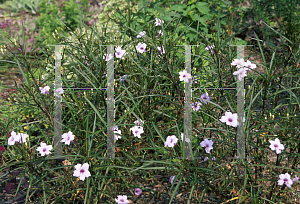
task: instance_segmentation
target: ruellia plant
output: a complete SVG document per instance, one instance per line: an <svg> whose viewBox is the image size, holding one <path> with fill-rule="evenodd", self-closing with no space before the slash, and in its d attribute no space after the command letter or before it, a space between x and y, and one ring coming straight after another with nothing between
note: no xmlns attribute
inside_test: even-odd
<svg viewBox="0 0 300 204"><path fill-rule="evenodd" d="M110 32L99 32L96 26L76 29L70 36L61 36L61 77L62 87L55 87L55 65L57 57L53 47L42 49L41 66L34 70L29 67L35 64L23 55L15 56L14 61L22 73L23 83L15 89L17 96L10 99L11 103L18 107L17 116L3 122L1 151L3 163L1 170L7 173L19 170L17 179L6 186L7 191L17 188L15 198L26 202L53 203L201 203L209 202L220 203L236 202L241 203L261 203L265 201L272 203L295 203L300 197L298 192L299 164L299 128L299 69L297 65L299 58L298 52L293 51L293 59L295 63L280 72L273 66L276 62L276 45L270 62L266 61L260 40L255 32L256 43L263 58L263 65L250 61L248 56L237 57L236 52L231 46L234 42L234 36L225 37L219 32L212 33L213 39L208 40L197 30L195 39L199 39L199 45L191 46L191 70L187 69L186 49L182 45L183 31L177 34L168 28L180 25L177 19L167 20L161 15L149 18L137 31L126 24L119 30L111 28ZM114 131L115 159L107 159L108 108L112 100L108 96L108 92L104 87L109 87L108 77L114 77ZM47 159L50 155L55 155L57 150L54 145L55 104L54 99L61 96L62 124L62 133L60 137L63 159ZM228 88L237 86L241 81L245 81L245 100L244 109L245 115L238 119L236 90ZM237 127L244 123L245 159L236 159L238 147L236 141ZM188 110L192 115L192 135L185 135L185 119ZM192 86L191 106L186 110L185 92L187 84ZM183 159L185 144L191 145L193 159ZM20 118L26 111L30 111L33 121L20 123ZM114 74L107 71L111 62L114 67ZM266 69L266 73L257 72L258 65ZM33 129L39 129L37 136L28 133ZM108 50L108 45L114 45L113 54ZM216 28L220 29L220 21ZM118 36L112 35L118 32Z"/></svg>

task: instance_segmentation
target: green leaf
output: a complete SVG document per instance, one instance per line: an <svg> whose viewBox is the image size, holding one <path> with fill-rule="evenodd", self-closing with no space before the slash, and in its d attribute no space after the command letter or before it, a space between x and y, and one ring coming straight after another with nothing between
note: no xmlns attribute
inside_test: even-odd
<svg viewBox="0 0 300 204"><path fill-rule="evenodd" d="M233 3L230 1L226 1L222 0L222 2L228 5L231 5Z"/></svg>
<svg viewBox="0 0 300 204"><path fill-rule="evenodd" d="M225 25L227 25L225 21L221 20L220 23L220 24Z"/></svg>
<svg viewBox="0 0 300 204"><path fill-rule="evenodd" d="M166 12L164 18L166 21L172 21L173 18L171 17L174 16L174 13L170 12Z"/></svg>
<svg viewBox="0 0 300 204"><path fill-rule="evenodd" d="M169 9L172 10L179 12L184 12L187 6L187 5L184 4L180 5L177 4L173 6Z"/></svg>
<svg viewBox="0 0 300 204"><path fill-rule="evenodd" d="M187 34L186 35L189 40L189 41L193 41L193 40L196 35L193 33L190 32Z"/></svg>
<svg viewBox="0 0 300 204"><path fill-rule="evenodd" d="M204 18L199 18L200 23L205 26L207 26L207 25Z"/></svg>
<svg viewBox="0 0 300 204"><path fill-rule="evenodd" d="M192 16L191 17L193 21L198 21L199 20L200 22L200 18L201 19L199 14L195 14Z"/></svg>
<svg viewBox="0 0 300 204"><path fill-rule="evenodd" d="M162 3L163 2L159 2L154 5L154 10L159 10L162 6L161 7Z"/></svg>
<svg viewBox="0 0 300 204"><path fill-rule="evenodd" d="M144 0L140 0L138 3L138 8L139 10L146 6L147 6L147 2Z"/></svg>
<svg viewBox="0 0 300 204"><path fill-rule="evenodd" d="M188 14L191 18L193 18L194 12L192 9Z"/></svg>
<svg viewBox="0 0 300 204"><path fill-rule="evenodd" d="M187 14L191 11L191 7L187 7L187 9L183 11L183 16L187 16Z"/></svg>
<svg viewBox="0 0 300 204"><path fill-rule="evenodd" d="M205 33L207 34L208 33L208 29L205 27L201 27L200 29ZM214 38L212 36L208 35L208 38Z"/></svg>
<svg viewBox="0 0 300 204"><path fill-rule="evenodd" d="M236 40L236 44L239 45L247 45L247 41L243 40L239 38L235 38Z"/></svg>
<svg viewBox="0 0 300 204"><path fill-rule="evenodd" d="M204 2L198 2L196 5L196 7L199 11L200 12L203 14L209 14L210 10L209 11L208 3Z"/></svg>
<svg viewBox="0 0 300 204"><path fill-rule="evenodd" d="M198 0L189 0L189 1L187 5L189 5L194 3Z"/></svg>

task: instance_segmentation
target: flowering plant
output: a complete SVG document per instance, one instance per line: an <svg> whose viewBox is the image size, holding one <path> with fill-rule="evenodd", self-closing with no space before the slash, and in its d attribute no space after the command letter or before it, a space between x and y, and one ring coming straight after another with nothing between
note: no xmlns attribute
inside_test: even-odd
<svg viewBox="0 0 300 204"><path fill-rule="evenodd" d="M9 119L3 123L6 129L2 131L10 137L5 138L4 165L16 167L21 164L24 168L24 176L30 177L26 195L31 195L30 186L37 184L36 188L43 189L37 199L60 203L66 202L89 203L107 202L126 203L150 202L152 198L157 199L161 193L171 197L170 202L181 197L175 194L181 186L185 185L193 197L195 189L213 189L209 194L217 202L223 202L232 199L232 192L245 201L258 200L260 195L273 202L286 202L289 197L280 195L278 185L287 192L295 192L299 174L292 165L282 170L283 160L291 155L297 157L295 144L282 137L282 131L275 135L277 130L271 124L280 125L291 119L291 115L284 116L276 121L265 117L265 112L271 111L264 107L261 115L253 118L252 103L259 99L258 95L264 92L264 86L258 92L256 83L251 84L253 89L247 89L246 99L250 100L250 105L245 107L246 113L244 119L247 145L251 147L247 153L252 158L238 164L235 157L236 149L234 137L239 126L238 115L235 110L236 101L231 92L207 89L203 94L199 90L192 92L191 104L186 105L185 91L182 87L195 81L196 75L199 79L198 87L203 88L201 76L190 72L185 67L183 61L171 57L171 52L176 52L171 45L174 39L170 39L167 31L168 19L157 16L152 22L153 31L146 27L139 29L131 39L125 42L120 39L112 54L93 45L100 42L109 43L95 33L95 38L76 46L77 52L66 53L78 60L70 70L78 79L73 81L79 87L84 85L82 92L56 87L55 92L50 79L45 78L41 84L30 75L40 80L29 68L23 76L24 80L23 93L19 95L29 97L22 105L31 107L34 111L38 109L42 111L35 119L50 126L47 132L43 127L37 135L33 135L31 127L36 121L25 122L20 125L18 119L10 126L6 125ZM246 77L245 73L257 68L253 62L237 59L227 56L230 62L226 68L232 65L231 70L222 70L223 66L211 61L213 75L209 80L219 85L229 81L231 85ZM54 95L61 96L63 105L68 108L63 110L62 130L58 142L61 146L63 158L55 163L47 158L55 157L57 148L53 139L54 118L50 109L54 104ZM108 96L108 86L105 76L111 76L105 66L114 58L114 72L116 76L114 96ZM260 173L267 173L267 169L274 170L269 173L273 187L252 185L258 180L265 181ZM211 58L218 57L222 42L215 41L204 45L216 45L207 50ZM115 151L112 158L108 147L107 133L110 126L113 133ZM183 135L187 127L185 123L187 111L191 111L193 118L191 135ZM114 124L104 121L111 115L107 105L114 100L115 116ZM185 154L185 146L191 147L194 160L189 161L177 158ZM269 134L263 138L253 128L261 129L270 128ZM163 170L169 175L161 176L162 181L152 178ZM260 161L264 161L265 170L254 170L262 165ZM277 156L276 162L271 161L266 155ZM191 203L204 202L197 198L191 198ZM284 134L292 134L287 125ZM233 185L241 191L230 191ZM277 116L275 110L279 109L276 105L271 112ZM242 164L243 174L236 167ZM26 132L22 130L24 125L29 126ZM228 174L238 178L229 180ZM270 98L266 91L264 100ZM106 86L107 90L96 88ZM177 180L175 175L183 174ZM225 185L216 185L220 181ZM296 93L294 89L287 89ZM84 53L84 61L81 53Z"/></svg>

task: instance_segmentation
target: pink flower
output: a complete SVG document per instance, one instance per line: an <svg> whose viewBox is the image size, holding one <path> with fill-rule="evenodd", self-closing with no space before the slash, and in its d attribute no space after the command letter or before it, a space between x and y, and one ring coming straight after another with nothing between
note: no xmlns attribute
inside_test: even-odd
<svg viewBox="0 0 300 204"><path fill-rule="evenodd" d="M209 160L208 156L207 158L206 156L204 160L205 161ZM210 160L216 160L216 158L214 157Z"/></svg>
<svg viewBox="0 0 300 204"><path fill-rule="evenodd" d="M247 77L246 71L249 69L245 68L240 68L239 70L234 72L233 75L237 75L238 76L238 80L241 81L246 75Z"/></svg>
<svg viewBox="0 0 300 204"><path fill-rule="evenodd" d="M213 146L213 141L211 140L206 139L200 143L201 147L205 147L206 153L210 153L210 149L211 151L213 149L212 144Z"/></svg>
<svg viewBox="0 0 300 204"><path fill-rule="evenodd" d="M169 179L171 184L173 184L173 182L176 176L171 176L170 179ZM175 181L180 181L178 179Z"/></svg>
<svg viewBox="0 0 300 204"><path fill-rule="evenodd" d="M156 23L155 21L155 26L162 25L160 24L165 22L164 21L160 19L156 18L155 17Z"/></svg>
<svg viewBox="0 0 300 204"><path fill-rule="evenodd" d="M62 136L63 139L60 141L65 143L65 145L70 145L70 141L71 143L74 139L75 135L73 135L73 134L70 130L68 133L64 133Z"/></svg>
<svg viewBox="0 0 300 204"><path fill-rule="evenodd" d="M39 152L41 155L42 156L51 154L50 150L52 150L52 145L46 145L46 143L42 142L41 141L41 146L40 146L35 150L39 151Z"/></svg>
<svg viewBox="0 0 300 204"><path fill-rule="evenodd" d="M198 84L197 79L196 80L197 76L193 76L192 79L192 83L194 83Z"/></svg>
<svg viewBox="0 0 300 204"><path fill-rule="evenodd" d="M191 105L193 109L193 111L198 111L202 108L200 107L201 103L199 102L194 102L196 103L192 103Z"/></svg>
<svg viewBox="0 0 300 204"><path fill-rule="evenodd" d="M126 50L122 50L120 46L119 45L116 49L115 47L116 55L115 53L116 58L120 58L124 59L124 57L122 57L126 54Z"/></svg>
<svg viewBox="0 0 300 204"><path fill-rule="evenodd" d="M210 50L212 55L213 55L213 51L211 50L216 46L212 45L213 46L209 46L204 49L208 51Z"/></svg>
<svg viewBox="0 0 300 204"><path fill-rule="evenodd" d="M243 58L239 59L234 59L234 60L231 64L231 65L236 66L238 67L236 68L240 68L244 66L243 65L245 62Z"/></svg>
<svg viewBox="0 0 300 204"><path fill-rule="evenodd" d="M143 191L139 188L135 188L134 193L135 191L135 195L139 196L142 192Z"/></svg>
<svg viewBox="0 0 300 204"><path fill-rule="evenodd" d="M208 104L207 103L206 101L211 101L209 100L213 98L211 96L210 98L207 92L205 94L201 95L201 99L200 99L204 104Z"/></svg>
<svg viewBox="0 0 300 204"><path fill-rule="evenodd" d="M117 130L115 131L114 132L114 139L116 140L121 139L121 136L118 135L121 135L121 130ZM116 133L117 133L117 134L116 135Z"/></svg>
<svg viewBox="0 0 300 204"><path fill-rule="evenodd" d="M276 153L279 154L281 153L281 150L284 150L284 145L279 142L281 141L277 138L273 141L268 141L272 144L268 147L272 148L270 149L274 151L275 149L276 151Z"/></svg>
<svg viewBox="0 0 300 204"><path fill-rule="evenodd" d="M165 51L163 45L161 49L161 47L157 47L158 50L160 51L161 55L165 54Z"/></svg>
<svg viewBox="0 0 300 204"><path fill-rule="evenodd" d="M143 31L138 34L140 35L137 35L137 39L138 38L144 37L145 39L145 35L146 33L147 32Z"/></svg>
<svg viewBox="0 0 300 204"><path fill-rule="evenodd" d="M55 96L61 96L59 95L63 94L64 90L62 88L58 88L55 92Z"/></svg>
<svg viewBox="0 0 300 204"><path fill-rule="evenodd" d="M17 142L19 142L23 141L21 142L26 143L26 138L29 136L26 134L22 133L18 133L19 137L20 135L20 140Z"/></svg>
<svg viewBox="0 0 300 204"><path fill-rule="evenodd" d="M14 142L19 142L20 140L20 135L19 134L15 134L17 133L13 131L12 130L11 135L8 139L8 145L13 145L16 143Z"/></svg>
<svg viewBox="0 0 300 204"><path fill-rule="evenodd" d="M92 18L88 23L88 25L92 25L92 24L94 21Z"/></svg>
<svg viewBox="0 0 300 204"><path fill-rule="evenodd" d="M80 180L84 181L86 177L90 177L91 175L89 171L88 172L89 164L87 163L82 164L84 165L79 164L75 165L75 169L76 169L73 174L73 176L78 177L80 177Z"/></svg>
<svg viewBox="0 0 300 204"><path fill-rule="evenodd" d="M141 135L139 134L144 133L143 128L142 126L133 126L135 127L129 129L133 132L133 133L135 137L141 138Z"/></svg>
<svg viewBox="0 0 300 204"><path fill-rule="evenodd" d="M180 76L179 75L180 81L185 81L185 83L188 83L188 80L192 78L191 76L192 75L186 72L188 71L184 70L181 72L179 72Z"/></svg>
<svg viewBox="0 0 300 204"><path fill-rule="evenodd" d="M108 61L112 59L113 57L112 53L111 55L110 53L107 57L107 54L104 54L103 59L105 59L105 61Z"/></svg>
<svg viewBox="0 0 300 204"><path fill-rule="evenodd" d="M191 140L187 137L185 137L185 142L191 142ZM183 143L183 141L184 133L181 133L181 139Z"/></svg>
<svg viewBox="0 0 300 204"><path fill-rule="evenodd" d="M140 126L142 126L140 125L142 124L140 123L144 124L144 121L140 119L137 120L133 123L136 124ZM139 122L141 121L141 123Z"/></svg>
<svg viewBox="0 0 300 204"><path fill-rule="evenodd" d="M298 179L297 175L295 175L295 178L291 181L295 182L298 182L299 177Z"/></svg>
<svg viewBox="0 0 300 204"><path fill-rule="evenodd" d="M117 131L118 130L118 126L114 126L112 129L113 131Z"/></svg>
<svg viewBox="0 0 300 204"><path fill-rule="evenodd" d="M163 33L160 29L159 32L157 36L156 37L156 38L160 36L159 35L163 36Z"/></svg>
<svg viewBox="0 0 300 204"><path fill-rule="evenodd" d="M123 75L120 80L120 81L124 81L128 82L127 79L128 76L127 75Z"/></svg>
<svg viewBox="0 0 300 204"><path fill-rule="evenodd" d="M0 151L5 151L5 148L4 147L0 145Z"/></svg>
<svg viewBox="0 0 300 204"><path fill-rule="evenodd" d="M252 68L252 69L256 68L256 64L252 64L248 59L247 62L242 63L244 64L242 65L248 69L245 70L253 71L250 69L247 68Z"/></svg>
<svg viewBox="0 0 300 204"><path fill-rule="evenodd" d="M238 122L237 121L237 117L238 119L237 113L232 114L231 112L225 112L225 116L222 116L220 120L220 121L224 123L225 122L227 123L225 124L235 127L237 127Z"/></svg>
<svg viewBox="0 0 300 204"><path fill-rule="evenodd" d="M136 47L137 51L142 54L142 53L146 52L145 48L146 50L146 44L144 43L138 43L138 45Z"/></svg>
<svg viewBox="0 0 300 204"><path fill-rule="evenodd" d="M4 120L6 123L6 118L4 116Z"/></svg>
<svg viewBox="0 0 300 204"><path fill-rule="evenodd" d="M287 173L283 174L280 174L279 176L280 180L278 180L278 185L281 185L286 184L287 187L291 188L291 186L293 183L292 179L291 181L291 176Z"/></svg>
<svg viewBox="0 0 300 204"><path fill-rule="evenodd" d="M41 94L45 94L45 93L49 94L50 87L48 86L43 87L45 88L39 87L39 89L41 92Z"/></svg>
<svg viewBox="0 0 300 204"><path fill-rule="evenodd" d="M166 148L166 146L170 147L174 147L174 144L175 146L178 140L176 136L174 135L170 136L168 136L165 143L164 144Z"/></svg>
<svg viewBox="0 0 300 204"><path fill-rule="evenodd" d="M121 195L116 196L119 198L114 200L119 204L127 204L130 202L127 200L127 196L125 195L121 196Z"/></svg>

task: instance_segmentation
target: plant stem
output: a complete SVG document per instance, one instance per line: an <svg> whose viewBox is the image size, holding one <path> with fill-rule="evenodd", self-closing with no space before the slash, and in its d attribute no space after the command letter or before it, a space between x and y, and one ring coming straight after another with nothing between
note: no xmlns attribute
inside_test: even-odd
<svg viewBox="0 0 300 204"><path fill-rule="evenodd" d="M230 38L232 35L232 29L233 21L234 13L234 9L231 13L231 24L229 32ZM232 1L233 9L235 8L235 0Z"/></svg>

